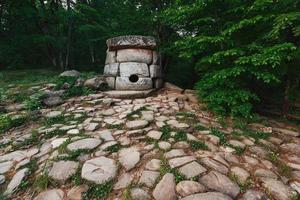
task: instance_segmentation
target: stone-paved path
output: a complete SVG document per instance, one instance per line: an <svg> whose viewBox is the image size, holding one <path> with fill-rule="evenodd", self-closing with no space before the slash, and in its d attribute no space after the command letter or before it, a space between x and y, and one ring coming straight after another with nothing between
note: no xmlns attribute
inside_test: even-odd
<svg viewBox="0 0 300 200"><path fill-rule="evenodd" d="M8 132L1 136L0 179L1 187L5 195L12 199L57 200L102 199L130 199L145 200L149 199L162 200L228 200L232 199L255 200L263 199L296 200L300 191L300 144L299 131L282 128L282 124L272 121L266 126L259 124L252 124L251 129L258 131L224 129L209 113L202 111L193 102L193 96L163 92L155 96L144 99L124 100L107 98L101 93L67 100L63 105L52 109L41 110L42 114L36 121Z"/></svg>

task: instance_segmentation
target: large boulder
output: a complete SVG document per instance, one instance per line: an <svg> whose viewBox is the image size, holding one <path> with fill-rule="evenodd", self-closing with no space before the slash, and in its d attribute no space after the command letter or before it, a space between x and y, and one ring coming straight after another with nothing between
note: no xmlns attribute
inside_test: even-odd
<svg viewBox="0 0 300 200"><path fill-rule="evenodd" d="M113 38L107 40L107 45L110 51L114 50L132 48L153 49L155 49L157 46L156 41L154 37L144 36L122 36Z"/></svg>
<svg viewBox="0 0 300 200"><path fill-rule="evenodd" d="M75 70L67 70L69 71L64 71L64 72L60 74L60 76L71 77L80 77L80 72L79 72Z"/></svg>
<svg viewBox="0 0 300 200"><path fill-rule="evenodd" d="M103 78L97 77L93 77L95 78L88 79L84 82L84 86L95 90L104 90L108 87L107 84Z"/></svg>
<svg viewBox="0 0 300 200"><path fill-rule="evenodd" d="M129 77L134 74L138 76L139 77L148 77L149 75L149 70L147 64L143 63L132 62L129 62L125 63L121 63L120 66L120 75L122 78L127 77Z"/></svg>

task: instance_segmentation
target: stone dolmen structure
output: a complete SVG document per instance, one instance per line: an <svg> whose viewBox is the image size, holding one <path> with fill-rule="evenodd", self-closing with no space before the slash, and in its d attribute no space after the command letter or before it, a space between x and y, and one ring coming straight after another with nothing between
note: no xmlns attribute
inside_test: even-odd
<svg viewBox="0 0 300 200"><path fill-rule="evenodd" d="M163 86L163 75L162 70L160 65L160 61L158 52L156 51L157 45L155 38L151 37L141 36L122 36L113 38L107 40L107 44L108 48L104 71L104 74L106 81L111 89L118 91L126 91L140 93L147 91L153 90L159 88Z"/></svg>

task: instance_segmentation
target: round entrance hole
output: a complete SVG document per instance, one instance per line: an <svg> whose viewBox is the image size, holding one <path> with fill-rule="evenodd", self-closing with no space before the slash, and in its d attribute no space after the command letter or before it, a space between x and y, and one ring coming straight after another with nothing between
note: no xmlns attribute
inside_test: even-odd
<svg viewBox="0 0 300 200"><path fill-rule="evenodd" d="M131 75L129 78L130 82L135 83L139 80L139 77L135 74Z"/></svg>

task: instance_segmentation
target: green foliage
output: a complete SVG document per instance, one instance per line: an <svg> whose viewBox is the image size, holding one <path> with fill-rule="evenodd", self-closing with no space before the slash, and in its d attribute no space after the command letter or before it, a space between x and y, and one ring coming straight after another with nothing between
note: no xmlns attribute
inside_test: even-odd
<svg viewBox="0 0 300 200"><path fill-rule="evenodd" d="M34 181L33 186L36 190L40 192L46 190L49 186L51 182L50 177L46 174L43 173L43 174L37 176Z"/></svg>
<svg viewBox="0 0 300 200"><path fill-rule="evenodd" d="M170 126L168 125L163 126L160 130L162 133L161 140L168 140L171 136L171 131L172 131Z"/></svg>
<svg viewBox="0 0 300 200"><path fill-rule="evenodd" d="M32 111L37 110L42 108L42 103L41 101L44 96L44 93L40 92L37 93L29 98L28 100L24 101L25 107L27 109Z"/></svg>
<svg viewBox="0 0 300 200"><path fill-rule="evenodd" d="M205 0L203 1L189 1L177 0L169 8L165 10L163 17L168 24L181 33L181 38L173 44L178 50L181 57L195 60L195 67L201 77L196 87L199 97L208 104L208 108L220 115L229 115L235 117L243 117L249 119L253 118L253 108L269 91L269 87L282 88L275 92L283 94L285 85L288 79L299 86L297 82L299 79L295 73L299 74L299 68L296 69L299 64L300 59L299 52L299 30L300 21L299 6L300 2L291 0L281 1L264 1L255 0L246 2L226 0L221 2Z"/></svg>
<svg viewBox="0 0 300 200"><path fill-rule="evenodd" d="M198 150L208 150L208 146L204 143L205 142L192 140L190 141L189 142L190 146L193 150L197 151Z"/></svg>
<svg viewBox="0 0 300 200"><path fill-rule="evenodd" d="M108 194L112 191L113 187L113 181L109 181L107 182L99 185L95 184L89 184L89 187L88 191L83 194L83 198L84 200L97 199L103 199L108 196Z"/></svg>
<svg viewBox="0 0 300 200"><path fill-rule="evenodd" d="M12 128L20 126L26 122L27 120L27 115L20 115L14 116L4 115L0 115L0 133L3 133L8 130Z"/></svg>
<svg viewBox="0 0 300 200"><path fill-rule="evenodd" d="M119 144L115 144L115 145L110 146L104 150L107 151L111 153L115 153L119 151L121 149L121 145Z"/></svg>
<svg viewBox="0 0 300 200"><path fill-rule="evenodd" d="M140 117L141 116L141 112L144 111L148 110L147 109L147 106L144 106L127 114L126 117L128 120L133 120L136 118L134 116L136 115Z"/></svg>
<svg viewBox="0 0 300 200"><path fill-rule="evenodd" d="M185 176L178 171L179 170L175 168L171 168L168 164L167 160L165 159L162 160L162 165L160 169L159 168L160 174L161 177L165 175L167 173L171 173L173 174L175 178L175 182L178 183L184 180L185 180Z"/></svg>
<svg viewBox="0 0 300 200"><path fill-rule="evenodd" d="M217 136L220 140L220 144L223 145L228 145L227 139L225 134L222 132L214 128L211 129L211 134Z"/></svg>
<svg viewBox="0 0 300 200"><path fill-rule="evenodd" d="M179 131L175 133L174 138L176 142L179 141L186 141L187 139L187 134L186 133L182 131Z"/></svg>

